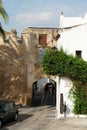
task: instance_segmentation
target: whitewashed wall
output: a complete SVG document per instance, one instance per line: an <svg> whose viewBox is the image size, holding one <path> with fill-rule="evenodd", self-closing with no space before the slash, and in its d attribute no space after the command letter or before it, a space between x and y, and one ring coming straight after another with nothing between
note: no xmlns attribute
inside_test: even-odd
<svg viewBox="0 0 87 130"><path fill-rule="evenodd" d="M87 61L87 48L86 50L87 46L87 24L86 24L79 26L71 28L72 29L66 29L60 32L60 37L57 43L58 50L61 46L66 52L67 50L67 53L72 54L75 56L76 49L77 50L83 51L82 52L82 58Z"/></svg>
<svg viewBox="0 0 87 130"><path fill-rule="evenodd" d="M70 17L72 18L67 17L67 18L62 15L60 18L60 37L57 42L57 48L60 49L61 47L69 54L73 54L71 55L75 56L75 52L78 51L82 51L82 58L87 61L87 19L86 15L84 19L83 20L80 16L79 18L77 17L74 18ZM60 94L63 94L64 98L64 102L66 102L67 108L66 116L70 116L74 115L73 112L73 99L72 101L69 97L69 92L73 84L72 83L70 80L71 79L66 78L61 78L60 80L58 92L59 90L59 92L57 96L60 96ZM60 97L59 99L57 104L59 104L60 104ZM60 109L60 105L58 107L58 109ZM61 113L60 116L62 116ZM74 26L77 25L79 26Z"/></svg>

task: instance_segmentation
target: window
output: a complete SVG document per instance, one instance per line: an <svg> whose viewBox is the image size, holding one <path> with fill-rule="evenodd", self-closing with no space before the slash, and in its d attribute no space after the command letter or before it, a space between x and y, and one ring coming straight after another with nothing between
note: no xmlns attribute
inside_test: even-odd
<svg viewBox="0 0 87 130"><path fill-rule="evenodd" d="M11 101L9 104L9 108L12 109L14 108L14 105Z"/></svg>
<svg viewBox="0 0 87 130"><path fill-rule="evenodd" d="M45 53L45 49L47 46L47 34L39 34L39 44L40 46L38 50L38 61L40 62L42 60L43 56Z"/></svg>
<svg viewBox="0 0 87 130"><path fill-rule="evenodd" d="M0 112L3 108L3 107L0 103Z"/></svg>
<svg viewBox="0 0 87 130"><path fill-rule="evenodd" d="M76 57L81 58L82 52L83 51L77 50L76 53Z"/></svg>
<svg viewBox="0 0 87 130"><path fill-rule="evenodd" d="M10 111L9 110L9 103L7 103L6 105L5 103L4 110L6 112Z"/></svg>
<svg viewBox="0 0 87 130"><path fill-rule="evenodd" d="M39 45L42 45L42 47L46 47L47 45L47 34L39 34Z"/></svg>
<svg viewBox="0 0 87 130"><path fill-rule="evenodd" d="M43 56L45 53L45 49L41 48L43 49L39 50L38 55L38 61L40 62L42 60Z"/></svg>

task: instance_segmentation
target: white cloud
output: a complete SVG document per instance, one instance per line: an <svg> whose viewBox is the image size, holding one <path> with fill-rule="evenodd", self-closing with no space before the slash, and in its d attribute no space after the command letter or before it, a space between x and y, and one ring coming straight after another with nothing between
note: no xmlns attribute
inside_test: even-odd
<svg viewBox="0 0 87 130"><path fill-rule="evenodd" d="M47 21L51 19L51 13L47 12L42 12L38 14L37 15L38 20L47 20Z"/></svg>
<svg viewBox="0 0 87 130"><path fill-rule="evenodd" d="M28 19L28 20L32 18L32 15L28 13L22 13L17 15L16 16L16 20L22 22L20 21L24 21Z"/></svg>
<svg viewBox="0 0 87 130"><path fill-rule="evenodd" d="M23 24L30 23L34 23L37 22L35 23L42 21L42 22L45 21L49 21L51 19L51 15L53 15L49 12L41 12L39 13L31 13L33 14L27 13L23 13L16 15L16 21L17 21Z"/></svg>

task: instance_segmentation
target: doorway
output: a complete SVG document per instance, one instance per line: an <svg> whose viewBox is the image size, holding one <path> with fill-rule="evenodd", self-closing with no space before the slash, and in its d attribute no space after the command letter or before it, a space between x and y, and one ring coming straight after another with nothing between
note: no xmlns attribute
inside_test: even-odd
<svg viewBox="0 0 87 130"><path fill-rule="evenodd" d="M43 78L39 79L40 80L34 82L32 86L33 87L32 91L33 89L32 96L32 106L37 106L50 105L55 106L56 104L56 82L54 80L46 78Z"/></svg>

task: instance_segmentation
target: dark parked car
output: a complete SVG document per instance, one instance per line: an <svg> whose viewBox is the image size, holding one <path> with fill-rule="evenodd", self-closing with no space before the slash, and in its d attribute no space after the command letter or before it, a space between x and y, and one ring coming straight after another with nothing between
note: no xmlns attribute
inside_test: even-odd
<svg viewBox="0 0 87 130"><path fill-rule="evenodd" d="M15 122L18 118L18 110L17 106L16 106L14 101L2 100L0 100L0 127L1 127L3 123L11 120L15 120Z"/></svg>

